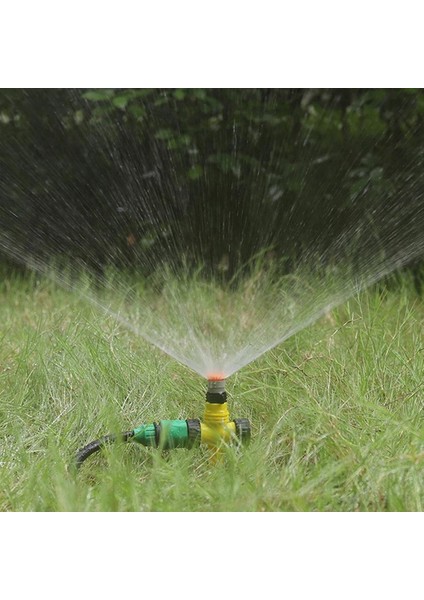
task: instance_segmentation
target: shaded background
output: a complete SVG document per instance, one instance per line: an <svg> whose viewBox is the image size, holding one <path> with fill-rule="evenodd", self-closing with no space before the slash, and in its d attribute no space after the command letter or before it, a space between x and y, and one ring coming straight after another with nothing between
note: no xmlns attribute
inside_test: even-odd
<svg viewBox="0 0 424 600"><path fill-rule="evenodd" d="M424 91L413 89L117 89L102 90L31 89L0 91L0 224L21 251L38 257L80 260L99 274L109 263L148 275L172 256L173 268L185 267L200 256L207 265L231 279L238 267L266 246L271 255L285 258L284 269L288 272L309 247L325 255L325 248L342 232L379 202L413 202L421 193L424 140ZM4 267L23 270L18 257L7 251L0 255ZM417 259L411 265L419 287Z"/></svg>

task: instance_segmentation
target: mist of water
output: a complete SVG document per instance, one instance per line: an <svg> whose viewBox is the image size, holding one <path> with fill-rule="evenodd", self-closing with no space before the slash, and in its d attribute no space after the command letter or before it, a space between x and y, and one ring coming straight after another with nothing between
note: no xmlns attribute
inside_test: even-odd
<svg viewBox="0 0 424 600"><path fill-rule="evenodd" d="M288 162L286 146L280 147L252 124L251 139L239 140L239 130L250 131L233 120L230 137L211 124L212 147L201 148L189 139L181 150L163 142L165 137L158 116L150 119L150 129L139 144L140 133L112 114L88 126L66 128L58 115L56 126L46 132L50 138L41 149L32 141L40 135L40 128L26 139L12 133L8 146L0 144L0 249L10 257L74 290L117 320L202 376L230 375L314 321L362 289L424 254L424 184L421 155L416 153L413 161L403 158L388 187L381 184L378 169L368 166L370 144L363 153L360 143L348 146L344 158L329 155L318 138L313 140L313 129L303 128L296 139L298 163ZM348 184L358 168L364 169L363 183L352 192ZM338 167L333 178L327 164L330 160ZM327 107L327 118L336 115L331 106ZM246 99L240 91L240 104ZM177 119L179 107L173 105Z"/></svg>

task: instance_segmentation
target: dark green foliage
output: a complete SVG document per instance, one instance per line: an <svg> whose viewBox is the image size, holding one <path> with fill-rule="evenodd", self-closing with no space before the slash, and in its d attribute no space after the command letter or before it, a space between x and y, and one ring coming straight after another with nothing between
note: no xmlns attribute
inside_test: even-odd
<svg viewBox="0 0 424 600"><path fill-rule="evenodd" d="M4 228L6 208L13 204L19 212L19 227L12 223L9 229L28 254L70 254L85 260L88 248L92 270L100 271L108 261L127 266L136 263L141 254L144 271L151 272L169 251L168 239L172 238L172 256L178 256L179 238L185 249L214 267L227 260L227 275L263 248L256 231L269 228L268 245L279 255L294 261L308 246L321 250L374 202L396 202L400 193L412 198L422 177L424 95L421 90L319 89L148 89L38 90L4 90L0 95L0 210ZM220 209L205 212L205 207L215 207L219 197ZM227 215L223 224L221 211Z"/></svg>

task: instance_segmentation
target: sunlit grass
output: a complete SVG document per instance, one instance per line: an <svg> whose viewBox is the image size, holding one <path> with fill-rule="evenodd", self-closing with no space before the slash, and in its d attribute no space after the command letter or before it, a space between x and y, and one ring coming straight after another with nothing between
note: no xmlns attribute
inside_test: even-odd
<svg viewBox="0 0 424 600"><path fill-rule="evenodd" d="M374 288L340 307L229 378L227 386L232 417L249 417L253 425L252 443L243 449L227 448L223 462L212 465L204 448L161 453L133 444L111 446L101 455L89 458L77 475L70 467L76 450L89 441L111 431L119 432L158 419L200 417L203 411L205 381L82 300L44 281L37 283L16 279L2 280L0 300L0 510L7 511L141 511L334 511L423 510L424 429L422 415L424 384L423 303L407 279L389 292Z"/></svg>

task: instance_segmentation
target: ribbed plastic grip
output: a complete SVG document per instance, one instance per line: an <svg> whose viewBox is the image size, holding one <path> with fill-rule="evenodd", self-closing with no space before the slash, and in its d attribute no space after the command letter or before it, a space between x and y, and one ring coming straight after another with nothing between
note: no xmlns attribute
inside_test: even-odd
<svg viewBox="0 0 424 600"><path fill-rule="evenodd" d="M201 424L199 419L187 419L188 435L188 447L189 449L195 446L200 445L201 435Z"/></svg>
<svg viewBox="0 0 424 600"><path fill-rule="evenodd" d="M133 440L145 446L156 447L156 429L154 424L146 424L134 429L134 433Z"/></svg>
<svg viewBox="0 0 424 600"><path fill-rule="evenodd" d="M247 443L250 441L251 433L251 428L250 421L245 418L234 419L236 430L236 434L242 443Z"/></svg>
<svg viewBox="0 0 424 600"><path fill-rule="evenodd" d="M165 450L176 448L187 448L189 439L187 421L185 420L161 420L159 424L160 428L159 439L159 447Z"/></svg>

